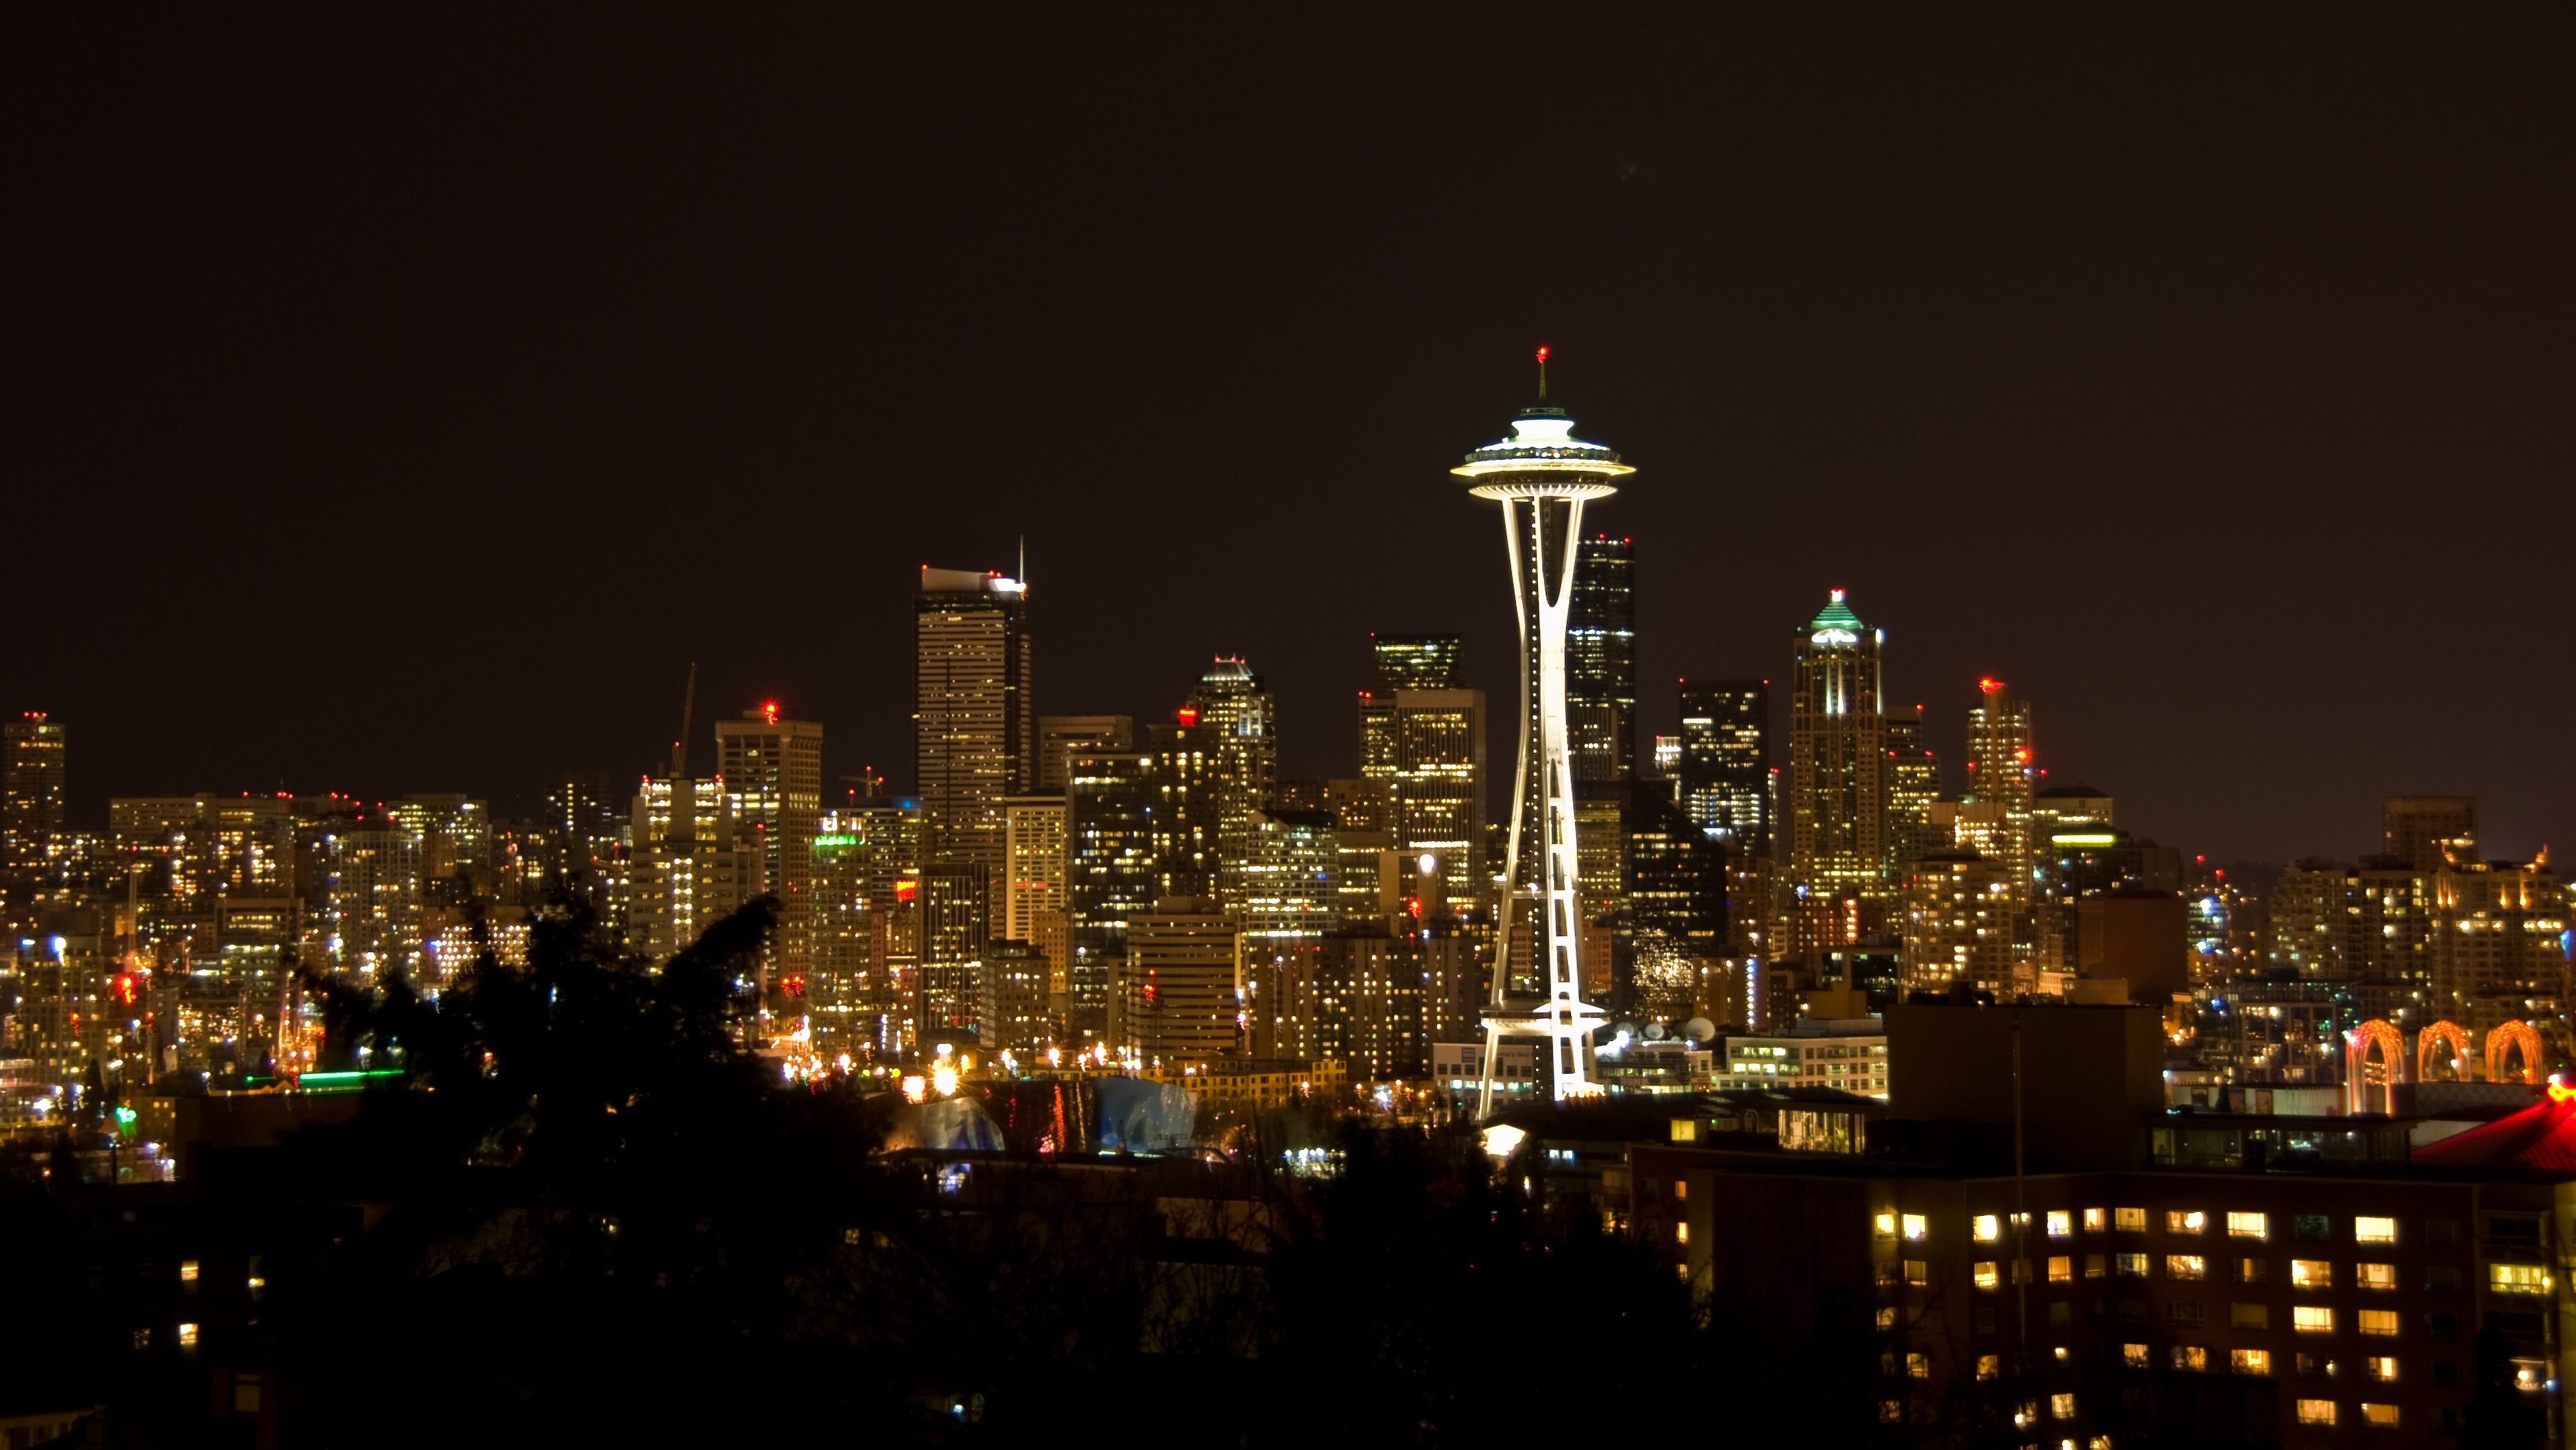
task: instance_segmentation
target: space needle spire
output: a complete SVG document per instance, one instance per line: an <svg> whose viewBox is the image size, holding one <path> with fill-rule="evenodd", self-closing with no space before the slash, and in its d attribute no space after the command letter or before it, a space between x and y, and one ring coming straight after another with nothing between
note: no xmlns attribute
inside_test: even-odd
<svg viewBox="0 0 2576 1450"><path fill-rule="evenodd" d="M1499 1048L1503 1037L1546 1038L1555 1098L1596 1095L1591 1038L1604 1012L1584 999L1573 788L1565 696L1565 639L1584 505L1617 492L1612 480L1636 471L1603 445L1573 438L1574 419L1546 401L1546 347L1538 350L1540 400L1514 420L1512 437L1476 450L1450 472L1466 481L1471 496L1502 503L1509 566L1522 644L1521 738L1503 880L1507 890L1504 930L1492 977L1477 1116L1490 1116Z"/></svg>

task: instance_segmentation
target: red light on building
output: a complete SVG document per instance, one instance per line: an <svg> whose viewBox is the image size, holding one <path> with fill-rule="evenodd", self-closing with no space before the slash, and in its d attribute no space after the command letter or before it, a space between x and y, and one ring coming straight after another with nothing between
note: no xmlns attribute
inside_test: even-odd
<svg viewBox="0 0 2576 1450"><path fill-rule="evenodd" d="M1982 692L1990 695L2002 692L2006 687L2005 682L1990 678L1980 678L1979 687Z"/></svg>
<svg viewBox="0 0 2576 1450"><path fill-rule="evenodd" d="M898 901L910 901L916 896L919 884L917 880L900 880L895 883L894 891Z"/></svg>
<svg viewBox="0 0 2576 1450"><path fill-rule="evenodd" d="M773 725L778 724L779 710L778 703L773 700L763 703L762 710L765 723Z"/></svg>
<svg viewBox="0 0 2576 1450"><path fill-rule="evenodd" d="M1200 711L1195 707L1184 706L1175 713L1178 723L1183 726L1194 726L1199 722Z"/></svg>

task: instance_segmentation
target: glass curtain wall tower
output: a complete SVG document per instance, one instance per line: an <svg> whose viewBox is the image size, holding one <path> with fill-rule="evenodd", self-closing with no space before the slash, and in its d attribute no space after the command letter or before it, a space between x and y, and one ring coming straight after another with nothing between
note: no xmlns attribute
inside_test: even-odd
<svg viewBox="0 0 2576 1450"><path fill-rule="evenodd" d="M1591 1095L1591 1034L1603 1011L1584 999L1573 772L1568 725L1566 641L1584 504L1617 492L1612 480L1636 471L1603 445L1575 439L1569 414L1545 403L1544 349L1540 351L1540 402L1514 420L1514 436L1472 452L1452 473L1467 482L1471 496L1501 503L1523 658L1520 703L1521 740L1502 880L1508 891L1505 936L1492 973L1479 1117L1492 1111L1492 1069L1504 1036L1546 1036L1556 1098ZM1515 967L1525 961L1537 992L1515 992Z"/></svg>

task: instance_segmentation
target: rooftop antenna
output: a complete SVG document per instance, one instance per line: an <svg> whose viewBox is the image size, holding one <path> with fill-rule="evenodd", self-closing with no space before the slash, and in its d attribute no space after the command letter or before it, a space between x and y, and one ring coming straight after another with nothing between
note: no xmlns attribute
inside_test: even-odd
<svg viewBox="0 0 2576 1450"><path fill-rule="evenodd" d="M1028 582L1026 568L1025 535L1019 536L1018 559L1018 580L1024 588Z"/></svg>
<svg viewBox="0 0 2576 1450"><path fill-rule="evenodd" d="M1542 345L1537 349L1536 356L1538 367L1538 400L1543 404L1547 399L1546 365L1549 354L1549 347Z"/></svg>
<svg viewBox="0 0 2576 1450"><path fill-rule="evenodd" d="M697 666L694 661L690 664L684 693L683 712L679 737L673 746L672 775L675 780L686 776L687 742L692 722L695 678Z"/></svg>

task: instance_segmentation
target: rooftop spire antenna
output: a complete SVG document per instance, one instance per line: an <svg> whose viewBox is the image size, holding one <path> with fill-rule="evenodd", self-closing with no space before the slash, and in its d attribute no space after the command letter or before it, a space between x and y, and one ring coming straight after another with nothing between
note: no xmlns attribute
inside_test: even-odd
<svg viewBox="0 0 2576 1450"><path fill-rule="evenodd" d="M672 776L675 780L686 776L687 742L692 724L696 662L692 661L689 667L686 686L684 690L683 712L679 737L673 748Z"/></svg>
<svg viewBox="0 0 2576 1450"><path fill-rule="evenodd" d="M1019 535L1018 551L1018 580L1024 587L1028 581L1026 567L1025 534Z"/></svg>
<svg viewBox="0 0 2576 1450"><path fill-rule="evenodd" d="M1537 349L1536 356L1538 368L1538 400L1543 404L1547 399L1546 366L1550 348L1543 345Z"/></svg>

